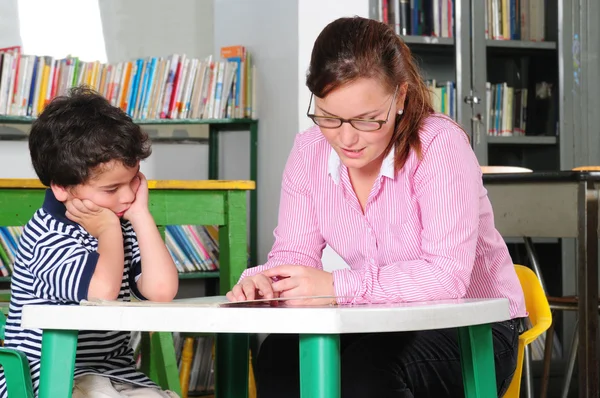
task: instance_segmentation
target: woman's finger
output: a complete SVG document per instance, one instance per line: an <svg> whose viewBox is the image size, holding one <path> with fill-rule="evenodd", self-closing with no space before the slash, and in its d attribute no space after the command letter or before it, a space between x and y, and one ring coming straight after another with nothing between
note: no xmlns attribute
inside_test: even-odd
<svg viewBox="0 0 600 398"><path fill-rule="evenodd" d="M226 297L229 301L233 302L237 301L236 300L235 296L232 291L230 291L226 293Z"/></svg>
<svg viewBox="0 0 600 398"><path fill-rule="evenodd" d="M246 282L242 281L242 286L243 293L247 301L248 300L253 300L255 299L256 287L254 283L251 279L246 279Z"/></svg>
<svg viewBox="0 0 600 398"><path fill-rule="evenodd" d="M246 299L245 298L242 287L240 284L235 284L232 289L232 293L235 299L235 301L243 301Z"/></svg>
<svg viewBox="0 0 600 398"><path fill-rule="evenodd" d="M268 269L262 272L262 274L270 278L281 277L290 277L298 275L302 270L303 266L293 265L279 265Z"/></svg>
<svg viewBox="0 0 600 398"><path fill-rule="evenodd" d="M272 290L275 292L283 292L291 290L299 287L299 283L298 278L291 277L289 278L285 278L273 283L272 286Z"/></svg>
<svg viewBox="0 0 600 398"><path fill-rule="evenodd" d="M261 294L263 298L268 299L270 299L274 297L274 289L273 291L271 280L266 277L263 275L257 275L255 279L256 287Z"/></svg>
<svg viewBox="0 0 600 398"><path fill-rule="evenodd" d="M298 287L297 289L293 289L280 292L280 298L283 298L288 299L284 301L284 302L286 306L300 306L304 305L306 300L302 299L297 300L293 300L293 298L305 296L299 291Z"/></svg>

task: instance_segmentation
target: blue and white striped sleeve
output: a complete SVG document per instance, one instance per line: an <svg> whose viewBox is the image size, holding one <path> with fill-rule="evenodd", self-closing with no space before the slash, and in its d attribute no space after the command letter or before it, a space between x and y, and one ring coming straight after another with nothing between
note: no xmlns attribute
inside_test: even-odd
<svg viewBox="0 0 600 398"><path fill-rule="evenodd" d="M68 235L49 232L39 237L33 248L33 257L28 263L30 271L34 277L33 290L38 297L60 302L73 302L77 303L87 298L90 282L95 270L99 257L98 253L87 250L76 238Z"/></svg>

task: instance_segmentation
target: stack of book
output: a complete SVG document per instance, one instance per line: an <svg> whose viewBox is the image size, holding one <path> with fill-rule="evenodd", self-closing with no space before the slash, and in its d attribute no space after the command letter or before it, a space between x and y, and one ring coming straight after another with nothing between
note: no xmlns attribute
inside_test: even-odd
<svg viewBox="0 0 600 398"><path fill-rule="evenodd" d="M444 114L455 120L457 115L456 96L456 84L452 81L442 82L438 82L434 79L424 81L427 87L428 87L431 93L431 101L435 112Z"/></svg>
<svg viewBox="0 0 600 398"><path fill-rule="evenodd" d="M135 119L197 119L256 118L256 69L250 53L242 45L221 48L220 61L210 56L203 60L189 57L184 54L150 57L115 63L85 62L72 55L60 60L49 56L26 55L21 53L21 47L0 48L0 115L37 117L53 97L66 94L70 88L85 85L95 90Z"/></svg>

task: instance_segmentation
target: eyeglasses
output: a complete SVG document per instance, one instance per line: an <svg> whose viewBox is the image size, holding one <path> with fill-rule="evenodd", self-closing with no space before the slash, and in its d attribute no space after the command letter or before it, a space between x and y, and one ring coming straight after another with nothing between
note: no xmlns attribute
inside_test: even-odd
<svg viewBox="0 0 600 398"><path fill-rule="evenodd" d="M322 128L332 129L341 127L343 123L348 123L356 129L361 131L370 132L379 130L388 122L390 113L398 90L398 86L396 86L387 114L386 119L384 120L356 119L358 118L345 119L334 117L317 115L309 113L311 108L312 101L314 94L311 93L311 96L307 112L307 116L317 125Z"/></svg>

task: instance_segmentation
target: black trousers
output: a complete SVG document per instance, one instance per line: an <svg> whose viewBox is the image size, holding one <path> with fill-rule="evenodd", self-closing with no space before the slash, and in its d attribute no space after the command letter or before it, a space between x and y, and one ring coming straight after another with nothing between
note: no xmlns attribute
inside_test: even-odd
<svg viewBox="0 0 600 398"><path fill-rule="evenodd" d="M340 336L342 398L455 398L464 396L457 329L443 329L430 331L369 334L348 334ZM292 398L299 397L299 348L298 335L269 335L262 344L257 360L257 386L259 398ZM493 324L492 329L498 394L500 398L509 386L516 364L520 319Z"/></svg>

